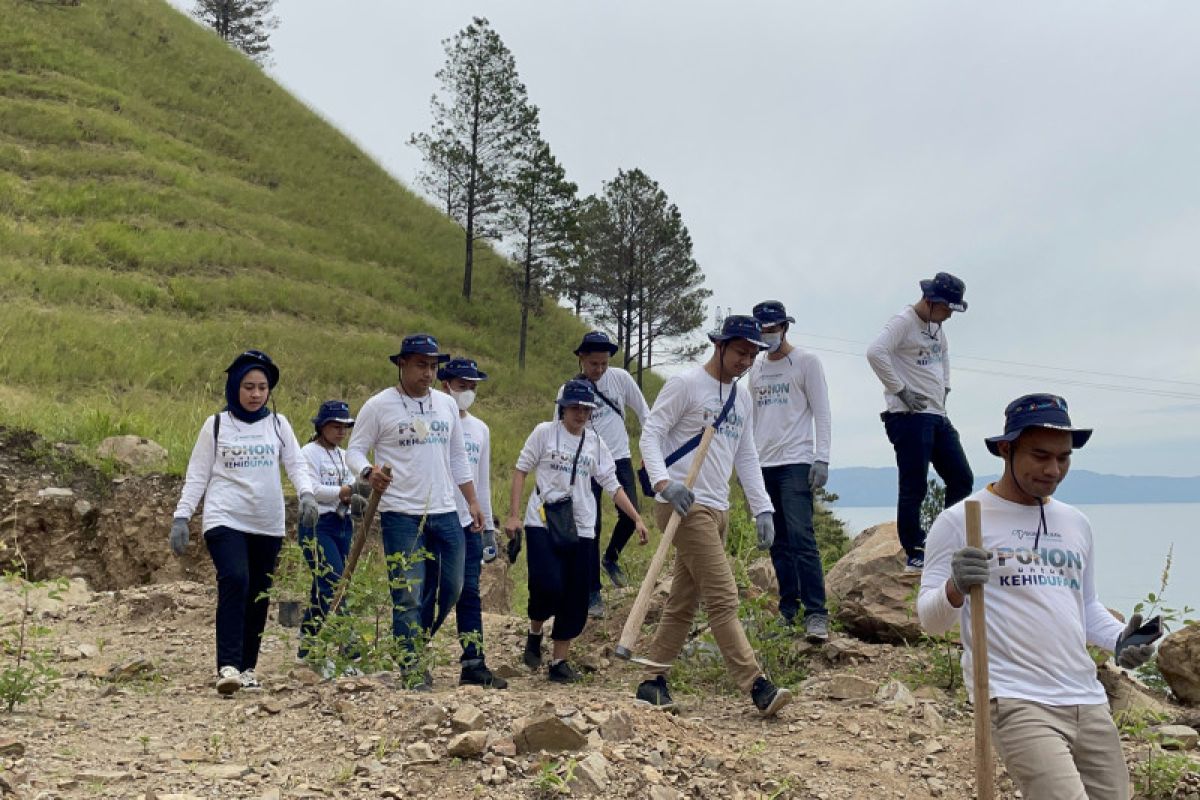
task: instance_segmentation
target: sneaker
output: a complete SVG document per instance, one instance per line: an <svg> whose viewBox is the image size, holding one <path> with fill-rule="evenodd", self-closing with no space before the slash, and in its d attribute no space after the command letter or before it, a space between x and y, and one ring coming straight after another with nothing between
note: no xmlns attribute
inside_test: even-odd
<svg viewBox="0 0 1200 800"><path fill-rule="evenodd" d="M621 588L628 586L628 580L626 576L617 561L605 559L602 562L602 566L608 576L610 581L614 587Z"/></svg>
<svg viewBox="0 0 1200 800"><path fill-rule="evenodd" d="M540 668L542 661L541 649L543 634L538 634L528 633L523 657L523 661L526 666L532 670L536 671Z"/></svg>
<svg viewBox="0 0 1200 800"><path fill-rule="evenodd" d="M904 572L910 574L920 574L923 570L924 562L923 555L917 556L908 556L906 560L906 564Z"/></svg>
<svg viewBox="0 0 1200 800"><path fill-rule="evenodd" d="M592 618L603 618L605 614L605 605L601 593L597 591L589 595L588 616Z"/></svg>
<svg viewBox="0 0 1200 800"><path fill-rule="evenodd" d="M482 659L462 662L459 685L477 685L494 689L507 689L507 681L491 672Z"/></svg>
<svg viewBox="0 0 1200 800"><path fill-rule="evenodd" d="M261 683L257 678L254 669L249 669L242 672L239 677L240 686L243 691L260 691L264 688Z"/></svg>
<svg viewBox="0 0 1200 800"><path fill-rule="evenodd" d="M660 675L651 680L646 680L640 683L636 691L636 699L660 708L668 709L675 707L669 691L668 685L664 676Z"/></svg>
<svg viewBox="0 0 1200 800"><path fill-rule="evenodd" d="M808 642L815 644L820 644L829 640L829 619L827 614L812 614L806 616L804 620L805 637Z"/></svg>
<svg viewBox="0 0 1200 800"><path fill-rule="evenodd" d="M230 666L224 666L219 669L218 676L215 686L219 694L224 695L231 695L243 687L240 679L241 673L236 667Z"/></svg>
<svg viewBox="0 0 1200 800"><path fill-rule="evenodd" d="M755 706L763 716L773 716L781 709L792 701L794 695L786 688L778 688L768 679L764 676L759 676L754 682L751 692L751 697Z"/></svg>
<svg viewBox="0 0 1200 800"><path fill-rule="evenodd" d="M581 680L581 676L572 668L567 660L564 659L559 661L551 663L548 670L548 677L551 682L567 684L576 683Z"/></svg>

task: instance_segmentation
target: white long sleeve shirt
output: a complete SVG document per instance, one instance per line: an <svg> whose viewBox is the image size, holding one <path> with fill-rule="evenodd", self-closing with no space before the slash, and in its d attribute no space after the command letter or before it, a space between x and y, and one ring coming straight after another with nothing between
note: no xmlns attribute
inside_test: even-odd
<svg viewBox="0 0 1200 800"><path fill-rule="evenodd" d="M615 460L631 458L631 452L628 432L625 423L626 417L631 410L637 416L639 423L643 425L649 413L649 408L636 381L628 371L617 367L609 367L594 385L619 411L615 409L598 396L588 426L602 438ZM556 404L551 420L558 420L558 408ZM563 394L559 387L558 398Z"/></svg>
<svg viewBox="0 0 1200 800"><path fill-rule="evenodd" d="M981 502L983 547L991 553L989 583L985 586L990 696L1029 700L1052 706L1106 703L1106 693L1096 677L1096 667L1085 647L1090 644L1112 651L1124 627L1096 597L1093 535L1087 518L1074 507L1050 498L1045 507L1047 530L1041 533L1037 551L1032 550L1039 521L1038 507L1009 502L985 488L968 498ZM962 663L964 674L971 674L973 649L970 625L970 598L956 610L944 593L954 551L966 546L964 502L944 510L929 530L917 609L922 626L932 634L942 634L959 621L964 649Z"/></svg>
<svg viewBox="0 0 1200 800"><path fill-rule="evenodd" d="M583 448L579 449L580 437L571 434L562 422L544 422L537 425L524 444L515 468L532 476L537 489L531 492L524 520L526 527L546 527L540 513L543 502L556 502L570 495L579 538L595 539L596 503L590 486L593 479L612 496L621 488L616 475L614 459L603 440L592 431L585 429ZM570 479L577 450L579 454L575 483L572 487Z"/></svg>
<svg viewBox="0 0 1200 800"><path fill-rule="evenodd" d="M282 463L298 495L315 490L290 422L281 414L272 414L253 423L242 422L226 411L220 413L219 433L214 441L214 416L208 417L202 426L190 458L181 495L173 516L190 519L202 499L204 503L202 528L205 532L223 526L247 533L282 537L285 532L285 509L279 468Z"/></svg>
<svg viewBox="0 0 1200 800"><path fill-rule="evenodd" d="M464 444L479 505L484 518L484 530L494 529L490 484L490 429L482 420L468 413L466 416L460 416L460 422ZM460 524L465 527L472 524L472 520L465 497L457 490L454 495Z"/></svg>
<svg viewBox="0 0 1200 800"><path fill-rule="evenodd" d="M748 390L741 384L720 383L700 366L668 378L659 394L644 425L640 441L641 453L652 484L668 479L683 482L699 449L695 449L667 468L664 459L686 441L714 422L735 385L737 397L728 415L714 435L693 488L696 502L717 510L727 510L729 506L729 480L735 468L753 515L774 510L764 486L760 465L750 427L752 402ZM656 502L667 502L659 495Z"/></svg>
<svg viewBox="0 0 1200 800"><path fill-rule="evenodd" d="M416 399L403 395L397 387L391 387L374 395L364 404L357 417L346 455L350 467L356 475L374 463L390 465L393 472L392 481L380 501L379 510L414 515L456 512L455 496L459 491L458 487L473 480L464 445L456 400L445 393L432 388L424 398ZM374 462L367 455L373 452Z"/></svg>
<svg viewBox="0 0 1200 800"><path fill-rule="evenodd" d="M344 515L350 508L339 500L342 487L353 484L353 474L348 465L345 456L345 451L342 447L327 448L315 441L310 441L300 449L306 460L320 514L335 513Z"/></svg>
<svg viewBox="0 0 1200 800"><path fill-rule="evenodd" d="M830 462L831 418L828 390L821 362L815 355L794 347L788 354L774 361L764 354L757 359L747 376L750 394L754 401L753 414L754 437L761 466L766 467L796 464L811 464L815 461Z"/></svg>
<svg viewBox="0 0 1200 800"><path fill-rule="evenodd" d="M927 398L928 404L924 412L946 416L945 395L950 383L949 342L943 326L922 321L910 305L891 318L868 349L867 359L884 387L886 411L908 414L909 408L895 395L905 387Z"/></svg>

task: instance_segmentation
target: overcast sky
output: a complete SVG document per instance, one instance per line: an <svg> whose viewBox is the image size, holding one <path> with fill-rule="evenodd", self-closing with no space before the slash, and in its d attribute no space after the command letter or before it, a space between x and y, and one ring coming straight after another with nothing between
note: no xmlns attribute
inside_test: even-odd
<svg viewBox="0 0 1200 800"><path fill-rule="evenodd" d="M1200 106L1200 5L1180 2L844 3L549 0L501 3L280 0L272 76L352 137L402 181L412 185L421 164L407 137L430 126L429 101L444 54L440 43L478 15L487 16L512 51L551 145L583 193L594 193L621 168L639 167L660 183L685 216L716 304L745 314L759 299L780 299L798 320L790 339L818 350L827 369L834 415L833 466L893 464L880 421L882 391L861 354L889 316L920 297L916 281L945 269L965 279L970 310L948 323L953 374L950 410L977 474L997 469L980 438L1000 431L1005 402L1027 391L1048 390L1066 395L1076 422L1098 430L1074 466L1109 473L1200 475L1200 359L1195 336L1200 303ZM1134 387L1144 392L1112 391L1079 384Z"/></svg>

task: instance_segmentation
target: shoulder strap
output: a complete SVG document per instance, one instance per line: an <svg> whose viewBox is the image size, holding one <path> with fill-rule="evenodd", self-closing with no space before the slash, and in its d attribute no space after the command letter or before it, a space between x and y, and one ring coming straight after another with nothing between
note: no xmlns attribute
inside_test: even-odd
<svg viewBox="0 0 1200 800"><path fill-rule="evenodd" d="M699 444L703 435L703 431L683 443L679 448L664 459L665 466L669 467L695 449ZM733 382L730 393L719 414L712 424L713 429L717 429L725 421L735 402L737 394L737 381Z"/></svg>
<svg viewBox="0 0 1200 800"><path fill-rule="evenodd" d="M607 405L623 419L623 411L609 398L593 383L594 393Z"/></svg>
<svg viewBox="0 0 1200 800"><path fill-rule="evenodd" d="M213 417L213 439L214 457L216 456L218 449L218 441L221 417L221 412L216 412Z"/></svg>

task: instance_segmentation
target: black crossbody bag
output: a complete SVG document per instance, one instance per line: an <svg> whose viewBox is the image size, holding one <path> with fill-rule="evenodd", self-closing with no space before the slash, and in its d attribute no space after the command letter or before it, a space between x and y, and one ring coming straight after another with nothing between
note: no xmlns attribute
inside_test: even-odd
<svg viewBox="0 0 1200 800"><path fill-rule="evenodd" d="M668 468L698 447L703 435L703 430L686 441L676 450L664 458L664 465ZM737 385L734 381L729 396L712 426L715 430L723 423L734 405L737 393ZM656 493L651 483L644 461L643 460L637 472L639 483L644 495L651 498L655 497Z"/></svg>
<svg viewBox="0 0 1200 800"><path fill-rule="evenodd" d="M575 484L578 464L586 435L586 426L581 432L579 444L573 460L570 481L570 488L566 497L549 503L543 499L543 514L552 544L557 548L572 546L578 542L579 537L574 515L571 491ZM539 495L543 496L540 487L536 487Z"/></svg>

